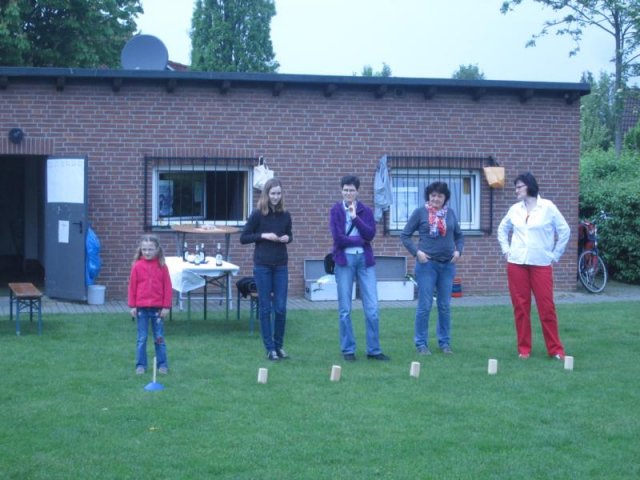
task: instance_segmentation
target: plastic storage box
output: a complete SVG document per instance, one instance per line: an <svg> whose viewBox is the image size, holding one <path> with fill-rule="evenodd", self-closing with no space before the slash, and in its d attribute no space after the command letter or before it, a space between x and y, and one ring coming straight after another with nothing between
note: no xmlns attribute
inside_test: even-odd
<svg viewBox="0 0 640 480"><path fill-rule="evenodd" d="M334 275L327 275L324 270L324 263L323 259L304 259L304 266L305 292L305 298L314 301L337 301L337 287ZM352 292L352 299L355 299L355 283Z"/></svg>
<svg viewBox="0 0 640 480"><path fill-rule="evenodd" d="M377 293L379 301L410 300L414 300L414 284L407 276L407 261L406 257L387 256L376 256Z"/></svg>

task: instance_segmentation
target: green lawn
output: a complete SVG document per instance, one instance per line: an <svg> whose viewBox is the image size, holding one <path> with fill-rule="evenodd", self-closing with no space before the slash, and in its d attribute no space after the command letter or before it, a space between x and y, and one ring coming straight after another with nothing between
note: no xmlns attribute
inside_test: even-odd
<svg viewBox="0 0 640 480"><path fill-rule="evenodd" d="M14 479L335 479L509 479L513 478L596 479L640 478L640 302L559 306L561 337L569 354L575 356L575 371L564 371L562 363L546 357L539 326L535 324L533 357L525 361L517 359L510 306L453 309L453 356L416 357L412 343L413 309L384 309L381 313L381 343L392 362L369 361L365 358L362 314L357 311L354 320L359 341L359 360L351 365L341 361L335 311L291 311L285 345L293 359L276 363L266 362L258 335L249 336L246 321L213 319L187 322L180 313L166 327L171 373L158 379L166 388L160 392L144 391L152 375L134 375L135 326L127 315L45 315L43 336L36 336L36 324L24 323L23 336L17 338L7 316L0 318L0 477ZM487 359L498 358L499 368L497 376L487 376ZM333 364L342 364L342 381L328 381ZM422 365L420 378L409 377L410 362L418 360ZM269 368L269 382L265 385L256 382L259 367Z"/></svg>

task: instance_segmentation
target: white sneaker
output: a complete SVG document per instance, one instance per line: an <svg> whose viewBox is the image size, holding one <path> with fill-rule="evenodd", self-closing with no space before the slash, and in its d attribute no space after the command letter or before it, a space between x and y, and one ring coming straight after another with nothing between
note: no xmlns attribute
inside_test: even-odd
<svg viewBox="0 0 640 480"><path fill-rule="evenodd" d="M283 349L277 349L276 352L279 358L282 359L288 359L290 358L286 351Z"/></svg>

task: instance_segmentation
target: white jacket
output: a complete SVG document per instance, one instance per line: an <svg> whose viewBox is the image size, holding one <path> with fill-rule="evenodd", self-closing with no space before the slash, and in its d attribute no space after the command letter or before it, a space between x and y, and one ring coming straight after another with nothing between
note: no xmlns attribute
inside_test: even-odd
<svg viewBox="0 0 640 480"><path fill-rule="evenodd" d="M497 234L503 255L508 253L508 262L516 264L527 265L546 266L554 262L558 262L564 251L570 237L570 229L565 219L555 205L549 200L544 199L538 196L537 205L528 215L524 201L518 202L511 207L499 225ZM508 239L511 232L511 243Z"/></svg>

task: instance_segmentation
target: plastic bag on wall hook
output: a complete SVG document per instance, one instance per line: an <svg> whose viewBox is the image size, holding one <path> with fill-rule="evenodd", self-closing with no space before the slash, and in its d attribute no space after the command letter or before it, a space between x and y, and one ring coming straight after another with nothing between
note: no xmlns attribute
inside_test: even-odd
<svg viewBox="0 0 640 480"><path fill-rule="evenodd" d="M274 172L268 168L262 156L260 156L258 161L258 165L254 166L253 171L253 187L261 191L263 190L265 185L268 180L274 177Z"/></svg>
<svg viewBox="0 0 640 480"><path fill-rule="evenodd" d="M503 188L505 183L505 167L499 166L496 162L491 159L494 165L483 167L484 176L488 184L491 188Z"/></svg>

